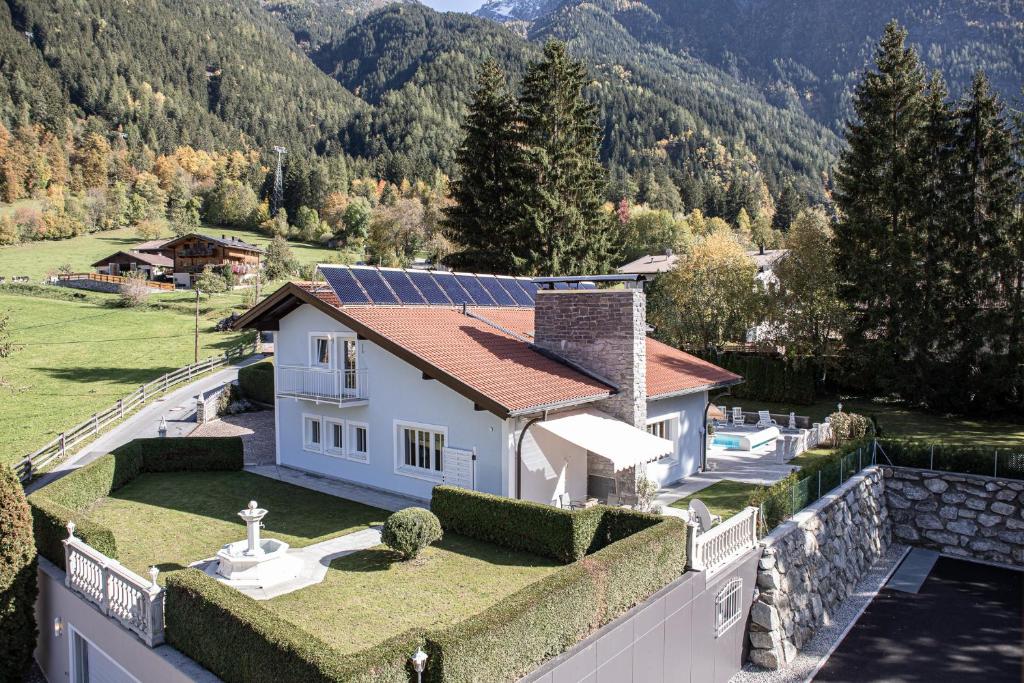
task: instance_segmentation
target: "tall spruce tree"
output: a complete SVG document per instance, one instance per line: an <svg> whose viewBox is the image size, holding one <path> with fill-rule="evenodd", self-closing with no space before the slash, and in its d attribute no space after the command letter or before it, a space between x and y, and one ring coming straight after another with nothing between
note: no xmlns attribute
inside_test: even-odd
<svg viewBox="0 0 1024 683"><path fill-rule="evenodd" d="M543 59L531 65L524 79L520 104L520 144L523 155L524 184L518 208L520 221L516 243L516 270L523 274L561 275L603 272L611 267L613 255L611 242L612 222L602 209L608 175L597 157L602 137L596 107L584 98L583 91L588 79L583 63L570 58L564 43L551 41L545 45Z"/></svg>
<svg viewBox="0 0 1024 683"><path fill-rule="evenodd" d="M480 67L478 85L462 128L465 136L456 156L460 176L451 184L451 193L455 203L445 210L445 228L448 236L459 246L459 250L447 258L451 265L465 269L499 273L511 273L516 269L513 260L513 237L517 223L516 203L518 191L517 179L521 171L517 135L516 102L508 90L506 77L496 61L488 59Z"/></svg>
<svg viewBox="0 0 1024 683"><path fill-rule="evenodd" d="M836 229L836 263L840 279L840 292L855 315L845 340L852 359L886 388L897 385L908 361L921 360L913 354L911 333L924 274L917 251L918 236L914 218L922 187L921 143L926 122L925 77L916 52L905 45L906 31L895 22L889 23L874 55L874 64L856 89L854 101L856 120L846 125L847 144L838 166L836 201L841 214Z"/></svg>
<svg viewBox="0 0 1024 683"><path fill-rule="evenodd" d="M1007 379L1012 385L1007 397L1016 407L1018 412L1024 411L1024 111L1018 111L1013 116L1014 145L1016 165L1016 180L1018 191L1018 201L1014 211L1014 219L1007 248L1007 265L1002 276L1003 287L1007 293L1008 306L1007 317L1008 363Z"/></svg>

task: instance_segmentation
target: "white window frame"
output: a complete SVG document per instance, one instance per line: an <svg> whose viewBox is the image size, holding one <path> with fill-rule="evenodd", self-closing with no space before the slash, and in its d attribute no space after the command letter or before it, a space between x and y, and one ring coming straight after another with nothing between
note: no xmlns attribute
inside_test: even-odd
<svg viewBox="0 0 1024 683"><path fill-rule="evenodd" d="M118 662L103 650L95 645L92 640L86 637L72 625L68 625L68 635L69 673L68 680L72 683L76 683L81 672L77 671L77 665L78 661L75 650L76 640L79 639L87 644L88 647L102 654L105 658L109 660L130 680L140 683L138 678L134 676Z"/></svg>
<svg viewBox="0 0 1024 683"><path fill-rule="evenodd" d="M308 336L307 352L308 354L308 367L316 369L334 369L335 349L332 348L333 344L332 334L324 332L310 332ZM328 357L328 361L325 365L317 360L317 352L318 341L325 339Z"/></svg>
<svg viewBox="0 0 1024 683"><path fill-rule="evenodd" d="M669 440L673 443L673 449L671 453L653 462L660 463L674 462L678 460L680 424L681 415L678 411L647 418L645 425L645 429L661 422L667 422L667 435L665 438Z"/></svg>
<svg viewBox="0 0 1024 683"><path fill-rule="evenodd" d="M369 464L369 424L364 422L356 421L347 421L346 426L346 435L348 445L346 457L356 462ZM356 445L358 442L355 435L355 430L360 428L365 431L365 439L366 451L360 451L356 450Z"/></svg>
<svg viewBox="0 0 1024 683"><path fill-rule="evenodd" d="M346 421L342 419L324 417L323 422L323 432L326 438L323 452L327 455L337 457L346 457L349 440ZM340 427L342 436L342 447L339 449L333 445L334 439L334 427Z"/></svg>
<svg viewBox="0 0 1024 683"><path fill-rule="evenodd" d="M444 440L442 451L449 444L448 427L397 419L393 421L394 459L395 473L401 475L433 482L442 482L444 473L442 461L442 469L429 469L406 465L404 461L404 452L402 435L404 429L415 429L442 435Z"/></svg>
<svg viewBox="0 0 1024 683"><path fill-rule="evenodd" d="M303 413L301 426L302 432L302 444L305 451L316 453L323 453L325 444L324 435L324 421L322 416L313 414ZM310 434L307 431L307 424L310 420L319 424L320 444L315 444L309 438Z"/></svg>

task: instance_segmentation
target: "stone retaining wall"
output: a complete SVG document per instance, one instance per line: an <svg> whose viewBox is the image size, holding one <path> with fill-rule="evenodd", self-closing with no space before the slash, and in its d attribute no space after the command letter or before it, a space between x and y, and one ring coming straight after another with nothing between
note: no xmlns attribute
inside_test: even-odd
<svg viewBox="0 0 1024 683"><path fill-rule="evenodd" d="M947 555L1020 567L1024 562L1024 482L983 476L884 466L885 492L895 540L901 543L933 549Z"/></svg>
<svg viewBox="0 0 1024 683"><path fill-rule="evenodd" d="M56 283L59 286L83 290L107 293L118 293L120 290L120 285L116 283L103 281L86 279L76 280L62 280L58 279Z"/></svg>
<svg viewBox="0 0 1024 683"><path fill-rule="evenodd" d="M886 553L891 539L891 528L885 502L883 471L877 467L869 467L777 528L762 541L764 551L759 564L757 582L760 592L751 609L749 638L751 647L749 657L753 663L772 669L782 668L795 657L797 652L825 622L826 618L849 594L872 564Z"/></svg>

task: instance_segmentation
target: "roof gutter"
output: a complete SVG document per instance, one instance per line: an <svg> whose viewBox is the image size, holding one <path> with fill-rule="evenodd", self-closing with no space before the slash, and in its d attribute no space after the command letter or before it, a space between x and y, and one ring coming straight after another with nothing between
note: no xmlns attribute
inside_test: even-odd
<svg viewBox="0 0 1024 683"><path fill-rule="evenodd" d="M745 382L744 378L740 377L733 380L729 380L712 384L695 387L648 396L648 400L658 400L689 395L709 391L735 386Z"/></svg>

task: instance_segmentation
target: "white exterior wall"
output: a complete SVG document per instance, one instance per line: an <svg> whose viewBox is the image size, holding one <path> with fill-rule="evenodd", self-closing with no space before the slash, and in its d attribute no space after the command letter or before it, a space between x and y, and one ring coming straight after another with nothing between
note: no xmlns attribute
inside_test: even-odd
<svg viewBox="0 0 1024 683"><path fill-rule="evenodd" d="M522 482L521 493L523 499L552 505L563 493L568 493L571 500L584 500L587 496L587 450L533 426L527 431L522 443ZM514 468L516 457L513 445L512 462ZM514 489L509 495L514 496Z"/></svg>
<svg viewBox="0 0 1024 683"><path fill-rule="evenodd" d="M664 459L648 464L646 469L648 476L662 486L673 483L696 472L700 465L701 444L704 412L707 401L707 391L677 397L648 401L647 410L647 423L656 422L665 417L669 417L675 420L672 438L676 444L676 451L671 459Z"/></svg>
<svg viewBox="0 0 1024 683"><path fill-rule="evenodd" d="M446 428L446 446L477 451L475 489L483 492L503 494L502 455L506 450L504 421L490 412L474 410L472 402L437 381L422 379L422 372L368 340L359 340L357 366L364 369L369 398L365 405L341 407L288 398L277 398L278 457L281 464L426 500L430 498L433 486L439 482L396 471L396 420ZM303 414L363 423L368 426L369 461L365 463L305 450L303 446ZM275 336L277 365L309 365L310 333L351 334L342 324L309 305L303 305L283 318Z"/></svg>

